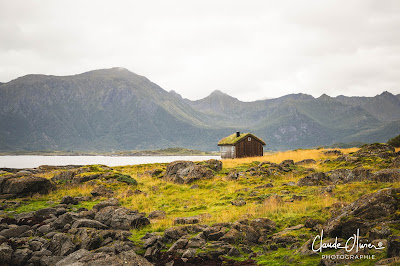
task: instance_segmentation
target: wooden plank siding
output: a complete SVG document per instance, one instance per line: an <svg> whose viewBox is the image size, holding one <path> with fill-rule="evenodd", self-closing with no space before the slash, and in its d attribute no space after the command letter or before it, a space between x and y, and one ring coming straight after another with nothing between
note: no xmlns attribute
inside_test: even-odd
<svg viewBox="0 0 400 266"><path fill-rule="evenodd" d="M255 138L254 139L251 135L241 140L235 144L235 158L253 157L258 156L263 156L263 145L260 141Z"/></svg>

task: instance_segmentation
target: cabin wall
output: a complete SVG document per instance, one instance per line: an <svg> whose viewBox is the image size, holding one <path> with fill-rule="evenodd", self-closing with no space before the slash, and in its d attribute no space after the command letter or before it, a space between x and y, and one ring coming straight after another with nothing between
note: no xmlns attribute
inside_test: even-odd
<svg viewBox="0 0 400 266"><path fill-rule="evenodd" d="M235 150L236 150L235 146L229 145L231 146L220 146L221 157L222 159L229 158L235 158Z"/></svg>
<svg viewBox="0 0 400 266"><path fill-rule="evenodd" d="M235 149L236 151L235 158L252 157L259 156L263 156L263 146L261 142L260 142L256 139L250 136L251 137L246 138L235 144Z"/></svg>

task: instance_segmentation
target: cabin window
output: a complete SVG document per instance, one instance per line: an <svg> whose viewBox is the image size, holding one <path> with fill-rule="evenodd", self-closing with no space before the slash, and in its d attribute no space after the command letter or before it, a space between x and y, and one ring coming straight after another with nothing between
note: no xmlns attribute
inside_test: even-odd
<svg viewBox="0 0 400 266"><path fill-rule="evenodd" d="M248 141L251 141L251 137L248 137Z"/></svg>

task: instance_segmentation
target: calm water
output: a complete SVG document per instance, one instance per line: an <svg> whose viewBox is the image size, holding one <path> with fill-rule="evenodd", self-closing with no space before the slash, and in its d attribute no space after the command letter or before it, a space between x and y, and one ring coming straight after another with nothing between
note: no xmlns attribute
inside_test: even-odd
<svg viewBox="0 0 400 266"><path fill-rule="evenodd" d="M139 164L156 163L167 163L178 160L199 161L211 159L220 159L220 156L132 156L126 157L96 156L39 156L21 155L19 156L0 156L0 168L34 168L43 165L79 165L102 164L109 166L135 165Z"/></svg>

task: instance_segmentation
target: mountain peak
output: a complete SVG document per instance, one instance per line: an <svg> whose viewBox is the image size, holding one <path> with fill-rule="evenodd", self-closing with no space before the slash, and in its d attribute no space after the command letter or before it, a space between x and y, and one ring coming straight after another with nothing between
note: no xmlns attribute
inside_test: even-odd
<svg viewBox="0 0 400 266"><path fill-rule="evenodd" d="M378 95L381 96L387 97L391 97L395 96L391 93L387 91L385 91L380 94Z"/></svg>
<svg viewBox="0 0 400 266"><path fill-rule="evenodd" d="M169 91L169 94L173 96L178 98L183 99L181 95L174 90L170 90L172 91Z"/></svg>
<svg viewBox="0 0 400 266"><path fill-rule="evenodd" d="M324 100L328 100L333 98L328 95L324 93L325 94L323 94L317 99Z"/></svg>

